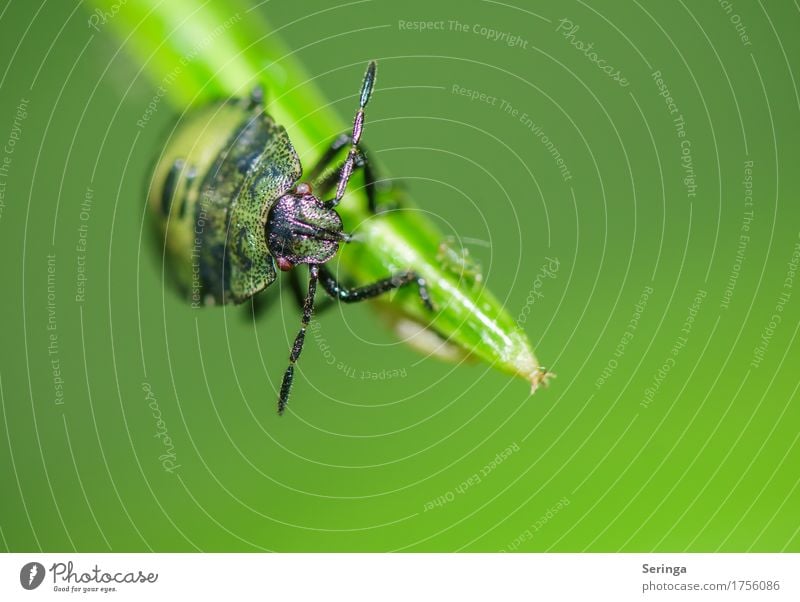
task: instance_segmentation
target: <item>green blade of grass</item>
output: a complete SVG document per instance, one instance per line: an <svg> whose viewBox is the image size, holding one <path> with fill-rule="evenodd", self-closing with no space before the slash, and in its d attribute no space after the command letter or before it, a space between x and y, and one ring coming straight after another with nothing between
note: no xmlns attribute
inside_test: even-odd
<svg viewBox="0 0 800 602"><path fill-rule="evenodd" d="M147 77L163 90L162 99L180 113L188 106L222 96L245 95L258 83L266 89L268 113L286 128L300 157L315 157L333 136L350 128L331 107L301 65L280 40L280 30L273 30L265 21L262 10L251 10L239 0L199 2L191 0L129 0L125 4L112 0L88 0L88 9L140 64ZM365 283L411 267L426 279L437 311L434 315L424 309L414 293L402 292L375 304L397 330L423 350L454 359L468 356L481 359L504 372L527 379L535 389L548 375L538 362L527 336L491 292L468 281L463 272L441 258L442 235L420 212L406 210L371 216L361 195L349 193L338 209L349 232L355 228L361 244L350 245L339 254L339 268ZM414 207L401 189L385 193L393 197L380 199L404 208Z"/></svg>

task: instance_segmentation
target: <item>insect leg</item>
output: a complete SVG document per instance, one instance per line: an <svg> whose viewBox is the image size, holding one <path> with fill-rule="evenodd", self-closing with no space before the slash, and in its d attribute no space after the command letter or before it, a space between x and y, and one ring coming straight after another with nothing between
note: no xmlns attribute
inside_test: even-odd
<svg viewBox="0 0 800 602"><path fill-rule="evenodd" d="M279 396L278 405L278 414L283 414L286 407L294 376L294 366L301 354L305 338L306 329L311 319L314 307L314 298L318 277L318 266L311 264L309 267L309 280L307 293L304 300L301 327L296 337L289 356L289 364L284 374Z"/></svg>
<svg viewBox="0 0 800 602"><path fill-rule="evenodd" d="M352 138L349 132L341 134L333 141L310 171L307 178L310 182L315 182L322 176L324 171L333 163L340 150L352 142Z"/></svg>
<svg viewBox="0 0 800 602"><path fill-rule="evenodd" d="M369 212L374 214L378 212L376 197L376 180L373 169L364 150L360 146L357 150L356 158L353 170L359 169L363 169L364 173L365 187ZM325 174L320 173L316 179L310 179L314 189L319 196L323 196L327 194L339 180L344 164L341 164L337 169ZM315 170L321 172L323 169Z"/></svg>
<svg viewBox="0 0 800 602"><path fill-rule="evenodd" d="M161 199L161 211L164 216L169 216L173 199L179 180L180 175L185 165L184 159L178 158L173 163L163 183Z"/></svg>
<svg viewBox="0 0 800 602"><path fill-rule="evenodd" d="M264 88L259 84L252 89L249 100L250 108L262 107L264 106L265 98Z"/></svg>
<svg viewBox="0 0 800 602"><path fill-rule="evenodd" d="M305 299L305 293L303 290L299 275L299 271L296 268L288 272L289 282L293 297L301 311L304 307ZM318 315L332 306L332 299L326 298L319 302L315 302L315 313Z"/></svg>
<svg viewBox="0 0 800 602"><path fill-rule="evenodd" d="M358 302L372 298L389 291L395 289L415 283L418 287L420 299L429 310L434 311L425 280L414 271L405 271L364 286L353 288L346 288L339 283L334 276L324 265L319 265L319 279L325 291L332 297L346 303Z"/></svg>
<svg viewBox="0 0 800 602"><path fill-rule="evenodd" d="M376 62L370 61L365 74L359 97L359 106L354 119L351 137L351 146L346 159L341 170L334 198L325 202L325 206L329 208L334 208L341 200L344 194L347 184L352 173L358 152L357 144L359 144L364 124L364 110L372 93L374 85L376 70Z"/></svg>
<svg viewBox="0 0 800 602"><path fill-rule="evenodd" d="M268 312L278 298L277 291L269 289L251 297L243 317L249 320L257 320ZM300 272L296 269L288 272L289 286L293 303L294 301L301 310L304 308L306 293L303 289L299 276ZM333 305L331 298L326 298L319 302L315 302L314 312L318 315L322 313Z"/></svg>
<svg viewBox="0 0 800 602"><path fill-rule="evenodd" d="M313 188L319 196L324 196L338 183L344 163L340 164L337 168L326 173L325 169L332 163L337 153L350 139L350 134L344 134L335 140L323 156L310 172L308 179L312 184ZM394 203L377 206L377 192L379 184L377 173L373 167L366 149L358 145L353 171L354 172L358 169L363 169L368 208L371 214L376 214L391 209L396 208ZM395 184L383 182L382 186L389 187Z"/></svg>

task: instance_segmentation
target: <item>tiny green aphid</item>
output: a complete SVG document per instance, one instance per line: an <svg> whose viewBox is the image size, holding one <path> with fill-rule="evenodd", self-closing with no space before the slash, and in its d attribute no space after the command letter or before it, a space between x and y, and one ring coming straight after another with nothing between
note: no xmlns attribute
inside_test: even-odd
<svg viewBox="0 0 800 602"><path fill-rule="evenodd" d="M338 251L340 243L351 242L335 209L341 200L354 169L363 169L369 211L376 212L375 174L363 149L359 145L364 125L364 112L375 84L376 62L368 64L359 96L359 103L351 132L338 136L305 178L297 154L285 130L265 112L262 92L258 87L248 99L231 99L191 111L180 123L154 173L148 205L163 235L168 273L193 306L243 303L276 281L276 268L290 273L291 282L302 311L301 326L293 344L279 394L278 413L282 415L288 400L296 363L302 351L306 329L312 317L317 281L332 298L345 302L362 301L406 285L417 285L422 303L433 310L424 279L412 271L401 272L363 287L347 288L341 285L325 265ZM307 289L304 294L295 267L307 263L309 273ZM330 170L345 149L348 153L338 169Z"/></svg>

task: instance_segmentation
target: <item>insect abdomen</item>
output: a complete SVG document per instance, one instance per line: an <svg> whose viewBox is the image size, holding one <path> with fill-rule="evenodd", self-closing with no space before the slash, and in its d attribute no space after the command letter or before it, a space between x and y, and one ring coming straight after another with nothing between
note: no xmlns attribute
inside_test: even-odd
<svg viewBox="0 0 800 602"><path fill-rule="evenodd" d="M251 114L239 103L225 102L194 110L186 115L176 128L154 173L148 205L163 241L167 276L194 305L221 301L221 288L212 284L222 270L221 262L218 266L208 263L224 261L222 248L213 250L208 249L221 239L223 248L229 206L232 199L217 195L200 205L201 190L215 164L226 149L235 133L239 131Z"/></svg>

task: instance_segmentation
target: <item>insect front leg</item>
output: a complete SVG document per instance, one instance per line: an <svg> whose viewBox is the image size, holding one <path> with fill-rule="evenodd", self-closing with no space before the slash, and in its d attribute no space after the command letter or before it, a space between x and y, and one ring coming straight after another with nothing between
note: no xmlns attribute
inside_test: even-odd
<svg viewBox="0 0 800 602"><path fill-rule="evenodd" d="M308 178L317 194L322 197L330 193L339 182L345 163L340 161L335 169L330 169L336 162L336 157L342 149L353 141L350 133L344 133L335 139L331 145L310 172ZM352 171L363 170L368 209L373 215L384 211L388 208L377 205L377 187L379 181L375 170L370 161L366 149L357 145L355 158Z"/></svg>
<svg viewBox="0 0 800 602"><path fill-rule="evenodd" d="M249 306L246 308L245 317L249 320L257 320L268 312L273 305L278 297L277 292L270 289L261 293L251 297ZM296 303L297 307L303 310L305 303L306 294L301 283L299 270L295 269L287 273L292 301ZM315 314L319 315L332 306L332 299L326 298L319 302L315 303Z"/></svg>
<svg viewBox="0 0 800 602"><path fill-rule="evenodd" d="M411 271L400 272L388 278L382 279L370 284L354 288L346 288L338 282L334 275L323 265L319 265L319 279L325 291L332 297L346 303L357 302L373 298L391 290L414 284L418 286L420 298L425 306L431 311L436 311L431 301L426 281L415 272Z"/></svg>
<svg viewBox="0 0 800 602"><path fill-rule="evenodd" d="M314 297L319 273L317 265L309 264L309 280L307 293L304 301L301 322L301 327L296 337L290 353L289 364L284 374L280 390L278 404L278 414L282 415L286 407L294 377L294 367L302 351L305 339L305 335L307 327L311 319L314 307Z"/></svg>
<svg viewBox="0 0 800 602"><path fill-rule="evenodd" d="M302 310L305 305L305 293L303 290L298 269L294 269L288 272L289 283L293 298L296 302L298 307ZM315 302L314 309L315 314L319 315L332 306L332 299L326 298L319 302Z"/></svg>

